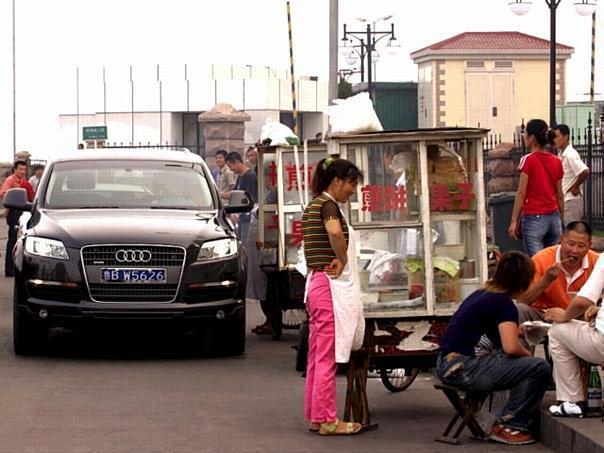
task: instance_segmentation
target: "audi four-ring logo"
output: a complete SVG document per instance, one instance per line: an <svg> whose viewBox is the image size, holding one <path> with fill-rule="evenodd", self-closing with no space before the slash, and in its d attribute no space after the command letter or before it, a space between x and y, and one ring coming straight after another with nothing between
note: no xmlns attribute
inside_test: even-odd
<svg viewBox="0 0 604 453"><path fill-rule="evenodd" d="M121 249L116 252L115 257L118 262L123 263L127 262L130 263L146 263L150 261L152 257L151 251L147 250L143 250Z"/></svg>

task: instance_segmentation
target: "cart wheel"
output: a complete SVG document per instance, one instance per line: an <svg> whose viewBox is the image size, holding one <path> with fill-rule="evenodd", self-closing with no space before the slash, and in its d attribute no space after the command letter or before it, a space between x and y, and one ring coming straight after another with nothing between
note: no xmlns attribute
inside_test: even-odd
<svg viewBox="0 0 604 453"><path fill-rule="evenodd" d="M282 316L282 323L283 329L298 329L301 325L307 319L306 315L306 311L302 309L288 309L283 311Z"/></svg>
<svg viewBox="0 0 604 453"><path fill-rule="evenodd" d="M383 384L389 391L394 393L406 390L413 382L419 373L420 369L416 368L409 369L401 368L395 369L380 369L380 376Z"/></svg>

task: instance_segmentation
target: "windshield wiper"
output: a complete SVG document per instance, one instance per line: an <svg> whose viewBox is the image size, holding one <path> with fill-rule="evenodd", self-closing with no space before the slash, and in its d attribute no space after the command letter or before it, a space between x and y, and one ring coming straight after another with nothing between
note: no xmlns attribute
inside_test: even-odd
<svg viewBox="0 0 604 453"><path fill-rule="evenodd" d="M149 209L156 209L175 210L196 210L196 208L192 207L186 207L168 206L149 206Z"/></svg>

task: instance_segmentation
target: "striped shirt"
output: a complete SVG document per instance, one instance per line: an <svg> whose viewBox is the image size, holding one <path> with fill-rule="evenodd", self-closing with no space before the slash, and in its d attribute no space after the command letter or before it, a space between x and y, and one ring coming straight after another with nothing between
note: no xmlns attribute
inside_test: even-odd
<svg viewBox="0 0 604 453"><path fill-rule="evenodd" d="M336 207L335 212L341 224L347 246L348 244L348 228L345 220L337 206L327 195L321 194L312 200L306 208L302 217L302 228L304 243L304 251L308 269L311 270L322 270L332 262L336 255L331 246L328 235L324 225L326 219L323 210L326 203L331 202ZM331 218L331 214L327 218Z"/></svg>

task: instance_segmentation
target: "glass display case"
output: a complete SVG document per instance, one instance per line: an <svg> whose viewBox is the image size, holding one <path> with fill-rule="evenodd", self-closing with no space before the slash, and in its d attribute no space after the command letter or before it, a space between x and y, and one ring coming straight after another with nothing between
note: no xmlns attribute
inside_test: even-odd
<svg viewBox="0 0 604 453"><path fill-rule="evenodd" d="M483 285L487 277L486 226L482 154L482 140L487 131L480 129L448 128L439 129L361 134L331 137L327 145L316 145L295 151L293 147L267 147L259 150L260 215L260 240L263 244L261 258L265 264L272 263L278 270L293 269L298 261L300 244L302 239L301 220L302 207L311 197L308 188L315 167L319 160L328 155L338 155L355 163L364 174L363 181L358 185L357 193L342 207L356 235L359 276L366 318L406 318L451 315L466 296Z"/></svg>
<svg viewBox="0 0 604 453"><path fill-rule="evenodd" d="M487 131L480 129L449 128L441 129L349 135L331 138L329 145L329 154L336 154L356 163L365 175L355 197L344 207L357 236L360 279L366 318L395 318L451 315L466 296L483 285L487 277L486 246L486 219L482 165L482 139Z"/></svg>

